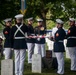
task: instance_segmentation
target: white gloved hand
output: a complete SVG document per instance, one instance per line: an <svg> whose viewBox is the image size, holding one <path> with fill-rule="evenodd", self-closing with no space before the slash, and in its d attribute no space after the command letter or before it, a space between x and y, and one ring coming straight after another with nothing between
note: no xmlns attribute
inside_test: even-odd
<svg viewBox="0 0 76 75"><path fill-rule="evenodd" d="M42 38L42 35L40 35L39 38Z"/></svg>

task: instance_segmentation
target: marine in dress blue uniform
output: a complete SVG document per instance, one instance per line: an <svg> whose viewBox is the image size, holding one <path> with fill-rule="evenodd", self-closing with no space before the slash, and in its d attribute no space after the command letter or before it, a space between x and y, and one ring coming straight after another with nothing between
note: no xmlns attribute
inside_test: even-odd
<svg viewBox="0 0 76 75"><path fill-rule="evenodd" d="M25 56L26 52L27 44L26 46L26 41L25 37L27 36L25 36L28 30L27 26L23 23L23 15L21 14L19 14L15 16L16 20L16 25L12 27L12 29L11 34L12 32L11 38L12 36L14 40L13 45L15 56L15 75L23 75L24 65Z"/></svg>
<svg viewBox="0 0 76 75"><path fill-rule="evenodd" d="M34 53L35 39L34 38L31 38L32 36L35 36L35 34L34 34L34 29L32 25L33 24L33 17L31 17L26 20L28 21L28 25L27 26L28 27L28 33L27 34L29 38L26 39L26 42L27 42L27 48L28 48L28 63L32 63L32 54ZM31 36L31 37L30 36Z"/></svg>
<svg viewBox="0 0 76 75"><path fill-rule="evenodd" d="M76 32L75 19L73 18L71 18L69 19L70 23L70 28L68 29L67 36L67 45L66 45L68 49L70 55L71 61L71 69L70 67L71 71L76 71Z"/></svg>
<svg viewBox="0 0 76 75"><path fill-rule="evenodd" d="M5 28L3 29L3 33L5 38L4 47L4 51L5 59L9 59L13 57L11 56L12 50L11 51L12 44L12 40L10 36L11 34L11 20L13 19L10 18L8 18L4 20L5 24Z"/></svg>
<svg viewBox="0 0 76 75"><path fill-rule="evenodd" d="M46 55L45 46L45 38L36 38L35 45L35 55L36 53L39 54L43 57L47 56ZM37 19L38 25L39 26L35 27L35 35L38 36L44 36L46 34L45 29L43 25L43 19Z"/></svg>
<svg viewBox="0 0 76 75"><path fill-rule="evenodd" d="M56 24L56 25L52 30L52 37L53 39L56 32L58 29L58 24ZM56 19L56 21L59 21L59 19Z"/></svg>
<svg viewBox="0 0 76 75"><path fill-rule="evenodd" d="M58 68L57 73L61 75L62 74L64 74L64 54L65 50L63 41L65 38L66 34L63 28L62 29L63 25L63 21L60 19L56 21L58 25L58 29L55 34L54 41L54 50L57 60L58 64Z"/></svg>

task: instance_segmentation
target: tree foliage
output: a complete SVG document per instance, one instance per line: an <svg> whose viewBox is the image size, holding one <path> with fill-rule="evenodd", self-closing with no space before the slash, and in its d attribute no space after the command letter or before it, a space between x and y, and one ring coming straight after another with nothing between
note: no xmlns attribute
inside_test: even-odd
<svg viewBox="0 0 76 75"><path fill-rule="evenodd" d="M27 0L27 13L25 14L29 14L26 16L35 15L33 16L38 16L44 19L48 19L46 18L46 14L48 13L49 10L50 12L51 16L50 14L50 19L55 20L53 19L60 18L67 19L69 17L75 17L76 16L75 12L76 14L76 1L74 0L30 0L32 1Z"/></svg>
<svg viewBox="0 0 76 75"><path fill-rule="evenodd" d="M60 18L64 20L64 21L68 20L69 17L74 17L75 19L76 15L75 12L76 14L76 0L26 0L26 2L27 10L25 14L25 18L27 18L33 16L35 18L38 16L39 17L43 19L44 19L44 23L46 26L46 20L49 20L47 19L54 21L55 21L56 18ZM16 14L20 13L20 8L21 10L20 3L21 0L0 0L0 20L2 20L8 17L12 17L13 18ZM49 17L47 17L47 15L48 13Z"/></svg>
<svg viewBox="0 0 76 75"><path fill-rule="evenodd" d="M0 0L0 20L4 20L3 19L12 17L13 18L15 14L19 13L20 8L20 4L19 0Z"/></svg>

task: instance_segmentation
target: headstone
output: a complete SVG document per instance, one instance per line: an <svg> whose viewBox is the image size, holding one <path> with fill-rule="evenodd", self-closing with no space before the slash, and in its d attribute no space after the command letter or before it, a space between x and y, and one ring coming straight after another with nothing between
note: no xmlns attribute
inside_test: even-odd
<svg viewBox="0 0 76 75"><path fill-rule="evenodd" d="M66 51L66 58L69 58L70 59L69 51L67 49Z"/></svg>
<svg viewBox="0 0 76 75"><path fill-rule="evenodd" d="M43 68L48 68L49 70L52 66L52 64L53 58L43 57L42 60L42 64Z"/></svg>
<svg viewBox="0 0 76 75"><path fill-rule="evenodd" d="M66 40L65 38L64 43L66 54L66 58L70 58L70 57L67 47L66 48L67 38Z"/></svg>
<svg viewBox="0 0 76 75"><path fill-rule="evenodd" d="M1 75L13 75L13 60L11 59L4 59L6 60L2 60L1 63Z"/></svg>
<svg viewBox="0 0 76 75"><path fill-rule="evenodd" d="M46 50L46 58L52 58L52 50Z"/></svg>
<svg viewBox="0 0 76 75"><path fill-rule="evenodd" d="M53 46L54 42L47 38L46 37L46 41L48 48L48 50L52 50L52 57L56 57L54 51L53 50Z"/></svg>
<svg viewBox="0 0 76 75"><path fill-rule="evenodd" d="M39 54L33 54L32 57L32 72L37 73L41 73L42 69L42 64L41 55Z"/></svg>

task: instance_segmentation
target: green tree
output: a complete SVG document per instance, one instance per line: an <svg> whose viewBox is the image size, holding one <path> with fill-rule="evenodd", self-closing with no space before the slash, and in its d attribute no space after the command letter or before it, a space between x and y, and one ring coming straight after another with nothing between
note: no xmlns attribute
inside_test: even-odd
<svg viewBox="0 0 76 75"><path fill-rule="evenodd" d="M44 23L46 26L46 20L49 20L47 19L55 21L56 18L60 18L64 20L64 21L68 20L69 17L75 17L76 16L75 12L76 14L76 1L74 0L26 0L27 2L27 8L26 17L29 16L27 17L32 16L36 17L37 16L43 19L44 19ZM49 16L49 18L47 17L46 16L49 11L50 11Z"/></svg>
<svg viewBox="0 0 76 75"><path fill-rule="evenodd" d="M25 18L27 18L33 16L35 19L37 16L43 19L44 20L44 24L46 28L46 20L50 20L55 21L56 18L60 18L64 20L64 21L68 20L69 17L76 17L76 13L75 15L76 11L76 0L26 0L26 5L27 3L26 7L27 5L27 10L25 14ZM1 24L2 20L8 17L12 17L13 18L16 14L20 13L21 6L20 5L20 1L22 0L0 0L0 22ZM49 16L47 16L48 13Z"/></svg>
<svg viewBox="0 0 76 75"><path fill-rule="evenodd" d="M13 18L15 14L19 13L20 8L20 4L19 0L0 0L0 20L4 19L8 17L8 18L11 17Z"/></svg>
<svg viewBox="0 0 76 75"><path fill-rule="evenodd" d="M20 7L20 1L18 0L0 0L0 22L3 26L5 24L2 23L2 19L3 20L6 18L12 18L16 15L15 14L19 13Z"/></svg>

